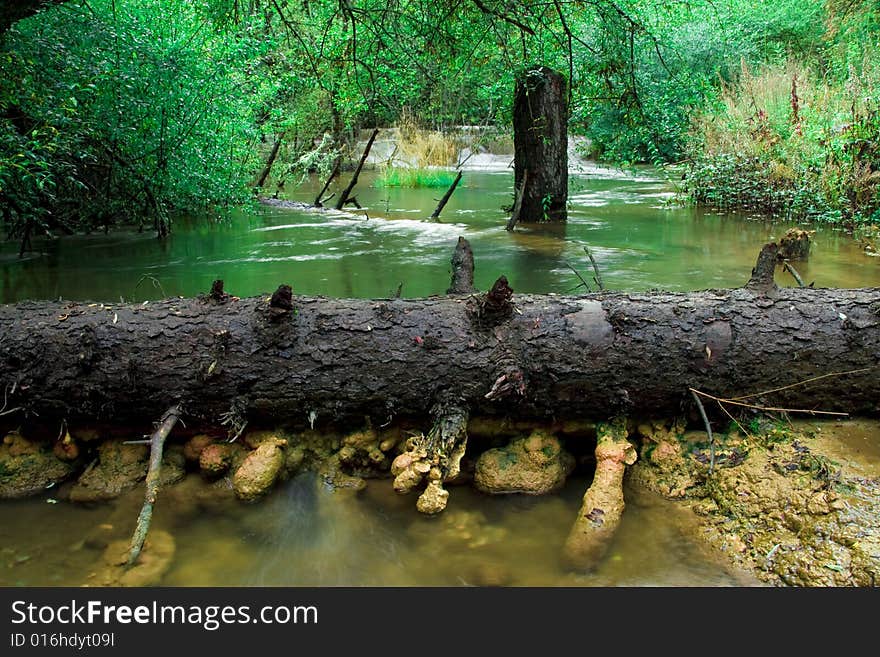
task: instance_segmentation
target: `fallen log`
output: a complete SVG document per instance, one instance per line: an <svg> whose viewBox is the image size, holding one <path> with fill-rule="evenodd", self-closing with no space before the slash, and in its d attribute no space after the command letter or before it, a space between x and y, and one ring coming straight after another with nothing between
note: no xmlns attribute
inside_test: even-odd
<svg viewBox="0 0 880 657"><path fill-rule="evenodd" d="M240 427L247 423L326 424L363 423L366 416L382 426L392 418L429 416L435 404L452 395L469 414L545 419L581 418L605 420L616 415L667 417L692 407L691 387L723 399L774 391L749 403L874 415L880 404L880 289L777 289L757 268L750 285L743 288L692 292L597 293L578 296L513 294L501 279L490 294L412 299L333 299L294 295L283 285L275 295L239 299L228 295L132 304L29 302L0 306L0 389L5 422L28 420L150 422L179 401L185 417Z"/></svg>

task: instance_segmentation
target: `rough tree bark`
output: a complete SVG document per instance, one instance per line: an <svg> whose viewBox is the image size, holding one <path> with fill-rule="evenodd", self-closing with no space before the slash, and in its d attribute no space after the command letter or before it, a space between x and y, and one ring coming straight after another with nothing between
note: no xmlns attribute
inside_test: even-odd
<svg viewBox="0 0 880 657"><path fill-rule="evenodd" d="M305 423L313 413L318 422L362 423L366 415L380 424L395 416L427 417L435 403L451 394L473 415L605 419L619 414L650 416L677 414L690 404L689 387L720 397L735 397L783 387L809 379L814 381L763 396L765 404L875 415L880 407L880 289L779 289L754 282L745 288L684 293L598 293L581 296L517 295L500 279L489 295L369 300L298 297L285 285L271 299L221 296L134 304L31 302L0 306L0 389L3 393L3 419L152 421L180 400L185 416L240 426L240 422Z"/></svg>
<svg viewBox="0 0 880 657"><path fill-rule="evenodd" d="M565 222L567 218L568 170L567 141L567 124L568 116L566 82L561 74L546 67L536 67L526 71L517 78L514 101L515 185L522 198L518 219L519 223Z"/></svg>

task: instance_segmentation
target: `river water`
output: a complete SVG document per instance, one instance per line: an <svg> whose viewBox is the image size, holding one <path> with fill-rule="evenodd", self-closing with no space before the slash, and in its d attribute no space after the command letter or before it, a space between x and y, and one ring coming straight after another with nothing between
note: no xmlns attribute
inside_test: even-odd
<svg viewBox="0 0 880 657"><path fill-rule="evenodd" d="M169 240L160 244L151 234L123 231L50 241L35 240L35 252L20 260L14 243L0 247L0 301L7 303L29 298L107 301L137 301L206 292L215 278L224 278L228 292L241 296L271 292L281 283L292 284L295 293L359 297L389 297L401 286L403 297L442 294L449 282L449 260L458 236L466 236L475 251L477 288L485 289L503 273L517 292L569 292L579 283L572 266L589 280L593 277L582 247L590 246L608 288L618 290L690 290L743 285L763 243L782 234L790 226L702 212L673 204L674 183L649 170L625 173L592 167L572 176L569 224L555 233L521 230L509 234L503 229L512 195L512 171L503 167L469 171L438 222L424 222L444 190L376 187L376 172L364 172L356 196L365 209L348 213L304 211L262 206L217 222L179 220ZM695 516L659 498L627 490L627 511L607 558L591 573L571 573L561 567L560 550L590 479L584 474L573 476L559 494L543 497L485 496L465 486L452 487L448 510L434 519L416 513L414 496L396 496L389 480L371 480L361 493L328 490L310 473L286 481L257 506L230 501L207 509L179 502L188 495L159 494L152 528L171 532L177 545L174 559L162 585L360 585L725 586L757 583L744 575L732 572L695 540ZM33 499L0 502L0 586L77 585L92 583L101 553L94 532L116 539L129 538L144 494L140 487L113 502L84 507L56 500L52 489ZM880 261L865 256L849 236L817 227L811 261L797 265L804 279L818 286L880 286ZM288 194L291 200L312 201L320 183L311 179ZM208 486L192 473L186 483L193 491ZM795 283L779 274L780 285Z"/></svg>
<svg viewBox="0 0 880 657"><path fill-rule="evenodd" d="M591 248L608 289L634 291L655 288L678 291L743 285L763 244L791 226L722 216L672 204L673 185L650 171L627 173L595 168L571 176L569 221L563 232L503 230L507 214L501 209L512 201L512 170L468 171L441 216L442 223L425 222L444 190L374 186L376 172L364 172L355 193L364 210L346 214L298 211L261 206L218 222L178 220L168 241L160 242L149 232L121 231L53 241L35 240L35 253L19 261L17 244L5 243L0 250L0 302L7 303L29 298L107 301L140 301L176 295L189 296L208 291L214 278L223 278L231 295L248 296L274 291L281 282L292 285L295 294L368 298L393 296L401 282L404 298L443 293L449 284L450 258L459 235L471 241L476 261L475 284L485 290L504 273L515 291L526 293L566 293L580 282L571 267L590 281L593 275L582 246ZM880 285L880 260L866 257L853 240L842 232L818 227L810 262L796 265L804 280L820 287L858 287ZM290 193L290 199L312 202L320 184L312 179ZM795 285L789 274L778 275L779 285Z"/></svg>

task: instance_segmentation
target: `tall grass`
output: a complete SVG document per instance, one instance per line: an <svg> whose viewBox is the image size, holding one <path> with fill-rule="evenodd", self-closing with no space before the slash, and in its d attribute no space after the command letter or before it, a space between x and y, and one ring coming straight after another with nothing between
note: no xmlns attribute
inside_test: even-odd
<svg viewBox="0 0 880 657"><path fill-rule="evenodd" d="M393 155L389 160L382 175L376 182L377 186L388 187L449 187L455 178L455 172L448 169L456 164L457 157L463 144L460 139L454 135L420 127L410 111L404 110L396 126L396 147Z"/></svg>
<svg viewBox="0 0 880 657"><path fill-rule="evenodd" d="M448 188L454 180L456 175L454 171L442 169L414 168L389 166L385 168L384 172L376 181L376 185L380 187L443 188Z"/></svg>
<svg viewBox="0 0 880 657"><path fill-rule="evenodd" d="M692 201L728 210L758 211L796 221L821 221L853 226L880 219L880 78L869 56L860 68L851 67L844 80L825 79L806 66L792 62L751 71L744 64L735 84L725 86L716 105L696 118L691 137L691 162L686 180L686 190Z"/></svg>

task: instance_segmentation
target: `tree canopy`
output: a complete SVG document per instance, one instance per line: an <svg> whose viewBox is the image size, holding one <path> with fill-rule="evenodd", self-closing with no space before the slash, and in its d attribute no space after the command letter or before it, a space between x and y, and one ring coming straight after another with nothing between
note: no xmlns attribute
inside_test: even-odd
<svg viewBox="0 0 880 657"><path fill-rule="evenodd" d="M570 132L588 137L589 155L617 163L649 162L656 164L694 159L694 144L704 143L699 117L724 115L725 98L740 80L765 66L800 61L827 84L843 86L864 69L865 50L876 47L877 11L873 3L811 0L693 0L671 3L648 0L203 0L16 0L0 9L0 194L2 217L11 237L29 230L88 230L123 222L153 225L162 232L177 213L212 211L247 202L261 166L263 145L284 139L286 160L307 170L336 157L356 128L393 125L405 116L428 128L442 129L461 124L509 126L515 74L532 65L544 65L563 72L569 80Z"/></svg>

